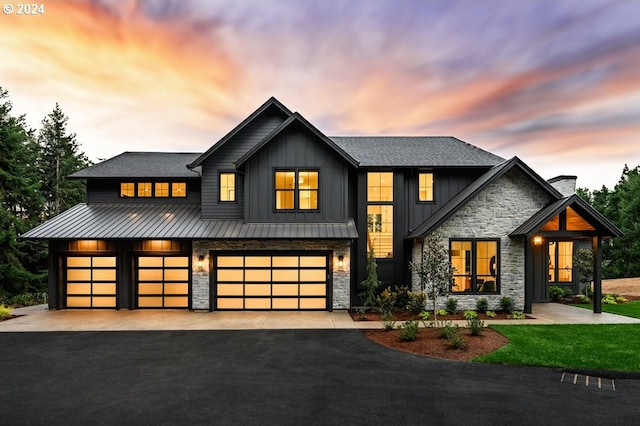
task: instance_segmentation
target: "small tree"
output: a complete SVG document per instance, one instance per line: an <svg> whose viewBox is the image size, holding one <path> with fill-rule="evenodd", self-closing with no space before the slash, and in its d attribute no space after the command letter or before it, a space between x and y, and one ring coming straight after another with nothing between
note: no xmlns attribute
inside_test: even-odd
<svg viewBox="0 0 640 426"><path fill-rule="evenodd" d="M425 237L421 259L417 262L411 262L410 266L419 278L421 289L433 303L433 319L435 324L437 317L437 302L439 297L447 297L451 292L451 286L454 270L450 263L448 250L443 243L440 234L433 233Z"/></svg>
<svg viewBox="0 0 640 426"><path fill-rule="evenodd" d="M362 299L364 306L371 307L374 305L376 297L376 290L382 283L378 280L377 271L377 265L375 255L373 249L368 252L367 268L368 274L367 278L360 283L360 285L364 290L357 295Z"/></svg>

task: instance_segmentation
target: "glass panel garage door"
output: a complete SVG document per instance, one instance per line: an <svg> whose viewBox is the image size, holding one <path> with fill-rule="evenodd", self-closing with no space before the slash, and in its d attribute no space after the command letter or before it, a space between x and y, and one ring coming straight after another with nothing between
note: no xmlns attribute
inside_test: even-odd
<svg viewBox="0 0 640 426"><path fill-rule="evenodd" d="M216 259L215 281L216 310L327 310L327 282L328 259L326 255L219 255Z"/></svg>
<svg viewBox="0 0 640 426"><path fill-rule="evenodd" d="M66 257L66 304L67 308L116 308L116 257L110 256L77 256L77 257Z"/></svg>
<svg viewBox="0 0 640 426"><path fill-rule="evenodd" d="M183 256L142 256L138 258L137 281L137 300L139 308L188 308L189 304L189 257Z"/></svg>

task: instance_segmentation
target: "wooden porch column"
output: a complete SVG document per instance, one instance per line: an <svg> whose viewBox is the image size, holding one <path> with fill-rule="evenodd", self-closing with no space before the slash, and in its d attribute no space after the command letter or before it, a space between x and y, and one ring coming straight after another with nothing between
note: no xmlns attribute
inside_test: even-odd
<svg viewBox="0 0 640 426"><path fill-rule="evenodd" d="M593 292L593 313L602 313L602 236L598 236L593 238L594 257L593 280L594 285Z"/></svg>

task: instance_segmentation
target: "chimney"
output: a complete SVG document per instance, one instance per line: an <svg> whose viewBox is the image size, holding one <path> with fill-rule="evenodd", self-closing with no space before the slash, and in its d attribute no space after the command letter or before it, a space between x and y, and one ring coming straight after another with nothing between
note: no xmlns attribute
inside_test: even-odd
<svg viewBox="0 0 640 426"><path fill-rule="evenodd" d="M565 197L575 194L576 188L576 184L577 176L561 175L550 179L549 178L548 182Z"/></svg>

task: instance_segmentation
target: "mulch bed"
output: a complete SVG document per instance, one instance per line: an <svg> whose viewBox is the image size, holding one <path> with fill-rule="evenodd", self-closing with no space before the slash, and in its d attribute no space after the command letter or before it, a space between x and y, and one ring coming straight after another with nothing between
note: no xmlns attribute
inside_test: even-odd
<svg viewBox="0 0 640 426"><path fill-rule="evenodd" d="M24 315L9 315L9 316L2 318L0 318L0 322L9 320L15 318L23 316Z"/></svg>
<svg viewBox="0 0 640 426"><path fill-rule="evenodd" d="M381 321L381 315L379 312L369 311L366 312L366 319L361 319L359 313L352 311L349 313L354 321ZM398 312L394 312L394 319L397 321L416 320L420 321L419 315L404 311L400 311ZM496 316L493 318L489 318L486 314L478 313L478 319L483 320L489 320L510 319L507 313L501 312L495 312ZM445 320L443 321L456 320L465 320L462 311L453 315L437 315L437 321ZM530 319L533 317L526 315L526 318ZM433 316L429 319L432 320Z"/></svg>

